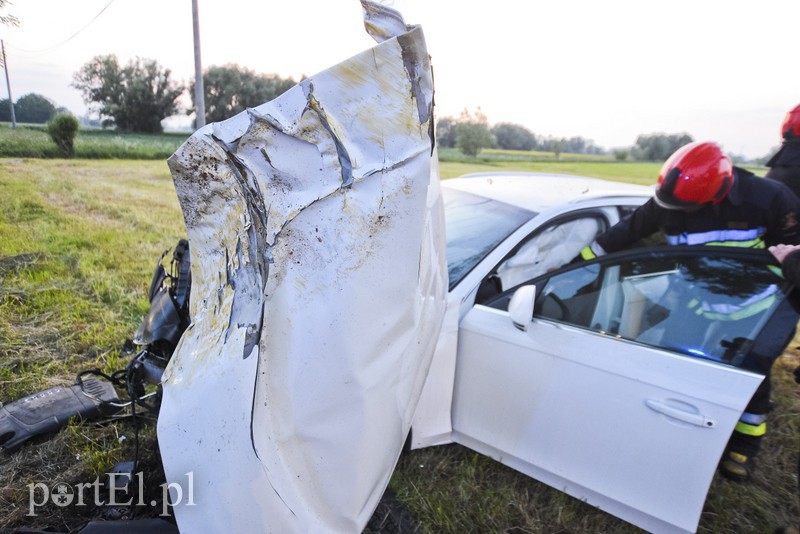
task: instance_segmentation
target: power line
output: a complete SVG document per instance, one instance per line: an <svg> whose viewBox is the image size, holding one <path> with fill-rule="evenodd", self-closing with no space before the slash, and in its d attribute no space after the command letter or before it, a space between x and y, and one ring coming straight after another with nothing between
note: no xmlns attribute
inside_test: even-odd
<svg viewBox="0 0 800 534"><path fill-rule="evenodd" d="M28 53L34 54L38 54L46 52L63 45L72 40L85 30L105 12L115 0L110 0L95 16L76 32L64 40L51 46L37 50L29 50L17 47L9 44L9 48Z"/></svg>

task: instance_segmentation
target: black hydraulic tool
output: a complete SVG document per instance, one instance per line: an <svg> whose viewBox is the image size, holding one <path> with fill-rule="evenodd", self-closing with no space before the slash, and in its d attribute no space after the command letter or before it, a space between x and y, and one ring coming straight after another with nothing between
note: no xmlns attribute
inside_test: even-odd
<svg viewBox="0 0 800 534"><path fill-rule="evenodd" d="M66 387L56 387L33 394L0 407L0 448L13 451L24 442L34 437L54 433L66 426L70 419L75 417L86 420L112 415L122 408L113 384L89 377L74 385Z"/></svg>

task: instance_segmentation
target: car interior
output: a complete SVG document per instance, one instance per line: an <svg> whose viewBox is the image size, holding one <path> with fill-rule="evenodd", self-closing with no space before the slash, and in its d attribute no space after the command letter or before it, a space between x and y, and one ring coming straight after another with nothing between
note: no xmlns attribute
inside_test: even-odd
<svg viewBox="0 0 800 534"><path fill-rule="evenodd" d="M556 270L576 258L584 247L588 245L609 227L605 218L599 215L581 215L559 220L532 235L513 249L481 283L476 296L476 303L482 303L508 289L520 285L526 281Z"/></svg>
<svg viewBox="0 0 800 534"><path fill-rule="evenodd" d="M531 280L537 287L534 316L584 328L591 331L674 351L691 356L738 365L775 308L785 296L784 281L765 265L759 265L745 259L717 258L692 254L684 256L660 256L592 262L546 277ZM485 303L490 307L506 310L513 290ZM743 271L749 274L746 282L731 274Z"/></svg>

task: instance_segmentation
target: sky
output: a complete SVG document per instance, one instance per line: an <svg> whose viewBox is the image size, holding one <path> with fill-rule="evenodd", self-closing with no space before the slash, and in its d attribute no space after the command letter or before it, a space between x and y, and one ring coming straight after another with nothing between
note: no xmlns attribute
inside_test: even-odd
<svg viewBox="0 0 800 534"><path fill-rule="evenodd" d="M437 117L458 116L462 110L481 110L492 124L507 122L523 125L538 135L561 137L582 136L605 148L632 146L639 134L687 132L697 140L716 141L728 152L754 158L770 154L780 143L780 125L786 113L800 102L800 56L797 51L800 0L547 0L497 0L478 2L451 0L383 0L403 14L407 23L422 25L434 68ZM188 82L195 76L191 0L12 0L2 13L15 15L21 22L19 28L0 27L0 37L5 43L13 100L30 92L41 93L80 116L87 112L79 92L70 86L73 74L94 56L115 53L123 64L135 57L154 59L171 70L174 80ZM198 0L203 67L235 63L259 72L297 79L320 71L374 45L364 30L359 0ZM0 84L0 99L8 97L4 84Z"/></svg>

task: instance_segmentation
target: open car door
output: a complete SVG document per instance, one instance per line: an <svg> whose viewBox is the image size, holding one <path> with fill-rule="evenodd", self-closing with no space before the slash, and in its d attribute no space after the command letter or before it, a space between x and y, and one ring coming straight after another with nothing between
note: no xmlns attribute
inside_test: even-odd
<svg viewBox="0 0 800 534"><path fill-rule="evenodd" d="M764 252L678 247L618 254L566 268L532 281L536 288L522 288L508 313L513 290L486 306L476 305L463 319L460 330L453 409L454 440L634 524L654 532L695 532L713 474L734 426L763 377L743 369L751 356L748 349L786 296L787 287Z"/></svg>

